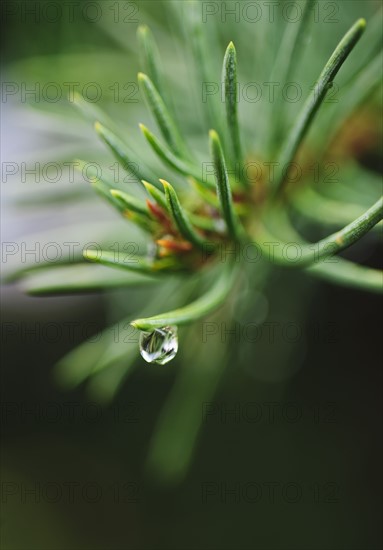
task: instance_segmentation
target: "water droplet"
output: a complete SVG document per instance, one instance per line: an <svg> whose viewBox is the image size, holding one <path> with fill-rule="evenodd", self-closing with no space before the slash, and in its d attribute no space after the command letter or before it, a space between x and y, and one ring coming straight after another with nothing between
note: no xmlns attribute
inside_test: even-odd
<svg viewBox="0 0 383 550"><path fill-rule="evenodd" d="M166 326L161 328L157 329L152 332L141 332L139 341L140 353L146 362L151 363L156 363L163 365L167 363L173 359L177 353L178 349L178 345L177 326Z"/></svg>

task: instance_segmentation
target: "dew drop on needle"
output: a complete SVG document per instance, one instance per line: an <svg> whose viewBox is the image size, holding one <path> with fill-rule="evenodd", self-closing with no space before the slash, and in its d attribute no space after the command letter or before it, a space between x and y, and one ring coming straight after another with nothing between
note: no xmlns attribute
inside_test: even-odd
<svg viewBox="0 0 383 550"><path fill-rule="evenodd" d="M151 363L156 363L162 365L166 364L174 358L178 350L178 345L177 326L164 326L166 327L158 328L151 332L141 332L139 340L140 353L146 362Z"/></svg>

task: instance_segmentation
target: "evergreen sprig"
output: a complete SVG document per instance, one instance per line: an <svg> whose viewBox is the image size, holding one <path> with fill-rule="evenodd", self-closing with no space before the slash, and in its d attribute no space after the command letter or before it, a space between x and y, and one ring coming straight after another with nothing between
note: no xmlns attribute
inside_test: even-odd
<svg viewBox="0 0 383 550"><path fill-rule="evenodd" d="M205 132L204 143L195 151L189 135L179 122L171 97L172 88L160 65L160 54L153 35L147 26L139 26L138 37L145 73L139 73L138 79L163 141L144 125L139 124L145 140L163 166L163 172L145 162L142 151L136 152L129 134L122 139L120 130L105 113L76 94L75 105L94 125L97 133L121 166L131 174L140 187L138 197L131 187L126 188L93 174L89 181L92 188L129 222L141 229L148 246L145 254L133 256L103 248L84 250L85 262L68 266L58 265L50 269L27 265L24 284L27 291L35 295L148 285L146 305L127 320L139 331L152 331L174 325L190 326L184 340L193 342L193 355L199 358L201 369L185 369L174 388L154 439L148 464L163 475L182 478L190 461L201 420L195 398L209 401L230 358L225 345L219 345L211 357L192 339L199 320L216 315L228 316L237 295L236 290L247 276L258 289L268 284L272 267L301 269L303 273L337 284L373 292L382 292L382 272L335 256L371 232L375 239L380 230L383 213L382 199L368 182L335 183L326 196L305 181L296 190L286 185L286 167L295 160L307 135L315 128L316 115L339 71L361 38L366 27L365 19L359 19L343 37L325 65L313 90L288 131L289 107L280 101L268 118L269 128L263 139L271 156L266 160L277 165L275 182L268 184L264 180L253 182L243 169L247 160L257 159L258 151L254 151L254 134L246 142L246 132L239 122L238 69L245 54L230 42L223 57L222 76L224 99L221 105L214 101L202 103L204 123L216 129ZM61 361L56 371L59 382L72 387L88 379L93 388L111 400L136 361L137 347L116 344L105 330L95 346L87 341ZM352 72L338 119L331 114L329 136L333 144L345 122L380 83L381 56L375 45L368 60ZM301 24L285 28L270 75L286 80L298 71L308 32L309 13L316 0L305 0ZM200 82L212 80L206 32L194 17L186 18ZM291 213L305 220L307 225L316 224L330 236L310 243L302 230L297 231L291 221ZM263 261L258 264L244 261L240 249L250 244L259 248ZM292 244L299 251L292 260L285 250ZM190 429L180 437L180 422L187 422ZM238 165L242 175L233 174ZM255 120L251 129L259 131ZM85 164L79 161L80 171Z"/></svg>

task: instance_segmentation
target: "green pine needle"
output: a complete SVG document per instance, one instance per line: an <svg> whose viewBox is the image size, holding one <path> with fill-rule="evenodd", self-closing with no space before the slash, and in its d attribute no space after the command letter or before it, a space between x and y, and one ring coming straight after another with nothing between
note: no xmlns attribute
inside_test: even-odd
<svg viewBox="0 0 383 550"><path fill-rule="evenodd" d="M278 191L283 183L283 169L289 165L294 159L299 147L308 131L314 118L326 95L335 77L343 64L364 32L367 22L363 19L359 19L346 34L337 46L324 68L312 92L305 103L302 110L283 147L279 157L279 176L276 182L276 190Z"/></svg>
<svg viewBox="0 0 383 550"><path fill-rule="evenodd" d="M351 262L342 258L337 258L336 263L330 263L322 262L317 265L311 266L305 271L311 274L333 283L348 287L381 294L383 293L383 271L371 268Z"/></svg>
<svg viewBox="0 0 383 550"><path fill-rule="evenodd" d="M175 155L172 151L162 144L159 141L149 129L144 124L139 124L140 128L143 134L154 151L163 162L179 173L185 176L192 176L198 181L203 183L208 188L214 189L214 184L209 180L203 180L202 173L202 167L200 171Z"/></svg>
<svg viewBox="0 0 383 550"><path fill-rule="evenodd" d="M149 195L155 200L158 205L166 211L167 211L168 207L166 200L165 194L152 184L142 179L142 183L144 186Z"/></svg>
<svg viewBox="0 0 383 550"><path fill-rule="evenodd" d="M187 306L165 313L148 318L140 319L130 322L135 328L145 331L154 329L169 325L182 325L191 323L209 314L223 304L231 290L234 282L237 271L234 264L230 264L226 265L214 286L201 297Z"/></svg>
<svg viewBox="0 0 383 550"><path fill-rule="evenodd" d="M132 196L131 196L124 192L114 189L110 190L111 195L121 202L121 203L127 210L141 214L149 218L150 214L147 206L145 202Z"/></svg>
<svg viewBox="0 0 383 550"><path fill-rule="evenodd" d="M355 243L373 228L378 223L383 219L383 196L375 204L360 216L342 229L321 240L316 243L308 244L300 242L288 242L279 240L276 236L268 231L264 226L259 228L256 243L264 252L271 262L286 266L295 267L307 267L331 257ZM291 260L286 251L289 245L294 246L298 251ZM274 245L271 251L270 244Z"/></svg>
<svg viewBox="0 0 383 550"><path fill-rule="evenodd" d="M163 136L170 148L176 155L183 156L185 148L180 135L172 118L166 107L164 102L153 83L148 76L142 73L138 73L138 79L144 91L149 106L155 118Z"/></svg>
<svg viewBox="0 0 383 550"><path fill-rule="evenodd" d="M140 50L143 54L144 62L148 74L159 94L165 99L165 88L159 67L160 67L160 58L157 46L151 31L147 25L140 25L137 30L137 34Z"/></svg>
<svg viewBox="0 0 383 550"><path fill-rule="evenodd" d="M97 290L105 290L151 284L159 280L146 275L107 269L105 266L80 264L74 265L55 267L39 270L35 273L27 274L23 282L23 288L28 294L35 295L45 295L63 293L93 292Z"/></svg>
<svg viewBox="0 0 383 550"><path fill-rule="evenodd" d="M224 83L225 91L225 100L227 124L227 129L230 137L232 148L234 165L238 163L242 167L242 154L239 131L237 108L238 102L237 77L237 66L236 51L233 42L230 42L228 46L224 57L222 75L222 79Z"/></svg>
<svg viewBox="0 0 383 550"><path fill-rule="evenodd" d="M223 217L226 223L229 235L234 239L238 239L241 232L240 227L240 223L234 211L232 195L224 157L218 134L212 129L209 134L211 151L215 170L216 183L218 196Z"/></svg>
<svg viewBox="0 0 383 550"><path fill-rule="evenodd" d="M126 144L111 131L101 124L100 122L96 121L94 126L97 133L109 148L115 157L124 169L133 175L138 182L139 182L149 176L141 171L142 161Z"/></svg>
<svg viewBox="0 0 383 550"><path fill-rule="evenodd" d="M83 253L84 258L89 261L124 269L145 274L153 274L162 273L169 269L177 269L179 266L177 259L172 257L159 259L160 260L149 260L145 258L134 256L131 252L122 250L120 251L113 251L86 249Z"/></svg>
<svg viewBox="0 0 383 550"><path fill-rule="evenodd" d="M204 239L194 230L187 214L181 205L181 204L174 189L171 184L164 180L160 180L164 187L168 209L171 215L175 225L183 237L200 249L205 250L207 246L211 246L211 243Z"/></svg>

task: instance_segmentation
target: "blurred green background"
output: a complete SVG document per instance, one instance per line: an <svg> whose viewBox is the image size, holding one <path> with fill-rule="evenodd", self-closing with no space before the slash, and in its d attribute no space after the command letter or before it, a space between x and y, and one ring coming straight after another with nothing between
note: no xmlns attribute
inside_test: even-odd
<svg viewBox="0 0 383 550"><path fill-rule="evenodd" d="M381 548L381 381L381 297L308 279L304 274L277 270L267 288L259 290L256 311L235 312L229 323L272 323L277 327L274 341L264 326L261 339L256 344L228 335L230 363L218 391L209 404L195 402L203 423L189 473L175 485L166 485L143 467L159 415L176 382L176 374L192 368L195 348L201 346L207 359L219 342L219 335L202 342L203 323L197 324L194 341L166 368L139 363L108 405L83 386L66 392L58 387L52 375L53 365L76 345L154 297L142 290L95 293L79 296L39 298L26 296L19 284L2 286L2 441L1 547L8 550L98 549L157 550L356 550ZM114 162L67 98L67 82L75 83L79 90L95 82L103 92L98 103L140 150L145 147L136 123L150 121L137 86L136 72L141 68L135 32L139 24L148 24L155 34L162 53L165 74L174 89L174 103L190 142L199 146L205 123L201 114L199 84L193 86L188 37L182 23L184 2L85 2L63 3L9 1L3 4L2 33L3 46L2 163L16 163L19 171L2 179L2 242L35 243L78 241L83 244L107 234L125 237L126 225L65 170L57 181L36 180L36 175L24 174L22 167L83 157L108 166ZM206 20L206 34L216 33L217 57L213 65L218 80L225 46L235 40L244 81L267 79L271 53L279 42L283 20L269 21L264 2L226 2L228 8L239 4L239 23L232 17L222 20L222 2L194 3L195 12L214 11ZM299 77L307 92L337 41L358 16L377 26L381 20L378 1L319 2L318 16ZM344 256L378 268L381 255L375 238L367 236ZM374 152L374 162L360 163L361 174L380 186L381 148ZM244 19L244 5L259 4L264 16L255 24ZM245 104L240 118L249 132L257 125L249 114L254 105ZM299 328L300 338L288 338L280 332L290 324ZM187 432L194 426L179 425L179 440L188 444ZM359 49L354 62L363 66L368 45ZM179 385L188 400L188 374L184 375ZM7 257L6 269L20 262L20 254ZM255 149L262 152L262 130L255 135ZM55 88L64 92L58 101L50 101ZM37 98L24 92L37 85ZM56 86L44 94L44 86L53 82Z"/></svg>

